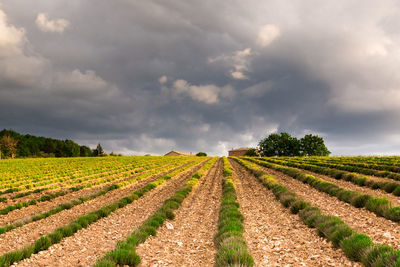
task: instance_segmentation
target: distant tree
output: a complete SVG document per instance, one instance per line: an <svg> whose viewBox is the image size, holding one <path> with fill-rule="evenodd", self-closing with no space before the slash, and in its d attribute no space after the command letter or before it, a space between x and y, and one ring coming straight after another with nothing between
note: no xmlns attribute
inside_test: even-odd
<svg viewBox="0 0 400 267"><path fill-rule="evenodd" d="M199 152L195 155L198 156L206 156L208 155L204 152Z"/></svg>
<svg viewBox="0 0 400 267"><path fill-rule="evenodd" d="M245 154L245 156L254 157L260 156L259 155L259 154L257 150L258 149L252 148L248 150L247 150Z"/></svg>
<svg viewBox="0 0 400 267"><path fill-rule="evenodd" d="M0 146L2 154L3 155L7 157L14 158L15 158L17 150L17 147L18 141L16 140L12 137L8 135L4 135L0 140Z"/></svg>
<svg viewBox="0 0 400 267"><path fill-rule="evenodd" d="M300 141L296 138L285 132L282 132L280 135L275 133L271 134L267 137L261 140L258 145L259 150L262 156L300 156Z"/></svg>
<svg viewBox="0 0 400 267"><path fill-rule="evenodd" d="M93 155L92 151L89 147L85 146L81 146L80 149L80 156L83 157L88 157Z"/></svg>
<svg viewBox="0 0 400 267"><path fill-rule="evenodd" d="M25 135L20 134L12 130L4 129L0 131L0 140L4 136L8 136L12 138L17 141L16 149L16 153L14 153L14 157L70 157L84 156L92 156L92 151L87 147L83 147L83 148L73 141L71 140L60 140L49 138L35 136L27 134Z"/></svg>
<svg viewBox="0 0 400 267"><path fill-rule="evenodd" d="M300 146L301 154L305 156L327 156L331 153L325 145L324 142L323 138L320 137L316 135L308 134L303 137L300 141Z"/></svg>
<svg viewBox="0 0 400 267"><path fill-rule="evenodd" d="M93 155L96 156L103 156L104 152L102 146L99 144L101 143L99 143L96 148L93 152Z"/></svg>

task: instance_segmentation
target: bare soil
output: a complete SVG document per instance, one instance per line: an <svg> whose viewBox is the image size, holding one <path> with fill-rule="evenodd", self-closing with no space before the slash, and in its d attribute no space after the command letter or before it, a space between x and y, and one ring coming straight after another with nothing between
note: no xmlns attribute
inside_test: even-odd
<svg viewBox="0 0 400 267"><path fill-rule="evenodd" d="M131 185L123 188L111 191L104 195L76 206L68 210L64 210L58 213L38 221L30 223L0 235L0 254L6 253L6 252L24 247L24 246L33 242L42 236L52 232L58 228L67 224L80 216L87 214L113 202L143 187L147 184L155 180L169 172L168 170L163 172L150 176Z"/></svg>
<svg viewBox="0 0 400 267"><path fill-rule="evenodd" d="M400 224L378 216L364 208L360 209L338 199L325 193L321 192L314 188L282 173L266 168L262 167L267 173L277 178L278 182L296 194L304 200L320 208L323 213L339 217L355 231L366 234L375 242L379 244L386 244L392 246L393 248L400 249Z"/></svg>
<svg viewBox="0 0 400 267"><path fill-rule="evenodd" d="M173 193L181 187L188 178L204 164L203 161L159 186L132 203L122 208L117 210L108 216L94 223L87 228L80 230L72 236L64 239L59 243L51 246L48 250L40 252L12 266L91 266L102 256L107 252L115 248L118 241L126 239L136 228L162 205L163 201L173 195Z"/></svg>
<svg viewBox="0 0 400 267"><path fill-rule="evenodd" d="M216 250L214 245L213 238L217 230L218 218L222 190L221 186L222 180L222 163L219 159L209 171L199 182L190 194L184 201L176 213L176 217L173 221L169 221L160 228L157 232L157 236L151 237L144 243L139 245L136 251L140 255L142 262L142 266L213 266Z"/></svg>
<svg viewBox="0 0 400 267"><path fill-rule="evenodd" d="M351 182L343 180L339 180L323 175L297 168L293 168L302 172L313 175L314 176L325 180L331 183L335 184L348 190L352 190L361 192L365 194L368 194L375 197L385 197L392 201L392 202L395 206L400 205L400 196L395 196L392 194L379 189L375 190L365 186L359 186ZM375 176L375 180L381 180L387 181L388 179L383 178L381 179L376 179L376 177Z"/></svg>
<svg viewBox="0 0 400 267"><path fill-rule="evenodd" d="M256 178L237 163L231 160L234 170L235 184L241 211L245 217L244 225L245 229L244 236L247 242L249 250L255 261L255 266L362 266L357 263L352 262L346 258L345 254L339 249L334 248L330 242L323 238L318 236L317 231L306 226L297 215L292 214L277 201L271 191L265 188Z"/></svg>

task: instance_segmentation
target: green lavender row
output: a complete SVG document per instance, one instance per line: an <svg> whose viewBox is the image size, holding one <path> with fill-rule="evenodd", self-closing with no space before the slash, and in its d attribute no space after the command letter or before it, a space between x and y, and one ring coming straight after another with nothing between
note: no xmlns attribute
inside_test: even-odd
<svg viewBox="0 0 400 267"><path fill-rule="evenodd" d="M120 188L127 186L127 185L137 181L148 177L155 173L149 172L133 178L129 180L129 183L125 183L127 182L113 184L91 195L73 200L69 202L63 203L52 209L34 216L23 222L19 222L0 227L0 235L4 233L12 230L32 222L37 221L58 213L64 210L70 209L87 201L94 199L111 191ZM190 162L180 167L182 171L194 165L196 162Z"/></svg>
<svg viewBox="0 0 400 267"><path fill-rule="evenodd" d="M400 185L398 182L384 181L372 179L368 177L349 172L334 169L326 167L317 166L312 164L307 164L284 160L279 160L266 158L262 158L262 160L287 166L299 168L321 174L326 175L338 180L342 179L343 180L351 182L359 186L366 186L372 189L380 189L392 194L396 196L400 196Z"/></svg>
<svg viewBox="0 0 400 267"><path fill-rule="evenodd" d="M265 167L279 171L313 187L322 192L326 193L352 205L357 208L365 208L379 216L383 217L389 220L396 222L400 222L400 206L393 206L392 202L386 198L382 197L376 198L368 194L363 194L357 191L347 190L327 181L302 172L298 170L280 165L254 159L247 159Z"/></svg>
<svg viewBox="0 0 400 267"><path fill-rule="evenodd" d="M223 165L224 163L223 174L224 178L222 184L222 198L221 207L219 215L218 227L218 231L214 238L216 246L218 249L216 256L216 266L220 267L231 266L254 266L254 261L250 253L248 252L246 242L243 236L244 227L242 225L244 217L239 210L239 204L237 201L237 197L233 182L233 169L226 157L223 157Z"/></svg>
<svg viewBox="0 0 400 267"><path fill-rule="evenodd" d="M176 191L172 197L164 201L163 205L151 216L144 221L125 241L119 241L115 249L107 253L104 257L100 258L94 266L99 267L129 266L138 266L141 262L140 257L136 252L136 247L140 244L145 242L150 235L155 236L158 230L168 218L171 220L175 218L173 211L179 208L184 200L198 182L200 178L204 176L206 172L215 162L217 158L214 158L209 161L185 183L182 189Z"/></svg>
<svg viewBox="0 0 400 267"><path fill-rule="evenodd" d="M52 245L60 242L63 238L71 236L82 228L86 228L91 224L101 219L110 215L110 214L118 209L122 208L143 196L145 194L171 178L173 176L180 172L175 172L163 176L131 194L120 199L109 205L104 206L97 210L86 215L80 217L63 227L59 228L52 233L42 237L30 245L28 245L22 249L12 251L0 256L0 267L7 267L14 263L30 257L31 255L47 249Z"/></svg>
<svg viewBox="0 0 400 267"><path fill-rule="evenodd" d="M293 192L289 191L286 187L280 185L274 177L267 174L260 168L256 164L236 158L233 158L240 164L256 176L265 187L272 191L276 198L285 207L289 209L293 214L297 214L308 227L317 229L319 234L330 240L335 247L340 247L350 260L357 261L361 261L364 265L369 267L400 266L400 251L392 249L390 246L374 244L372 240L367 235L357 233L346 224L338 217L323 214L319 208L313 206L299 197Z"/></svg>

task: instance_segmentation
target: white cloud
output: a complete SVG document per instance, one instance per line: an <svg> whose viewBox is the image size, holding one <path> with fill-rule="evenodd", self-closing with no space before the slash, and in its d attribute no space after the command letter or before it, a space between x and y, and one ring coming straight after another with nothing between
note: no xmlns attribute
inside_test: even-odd
<svg viewBox="0 0 400 267"><path fill-rule="evenodd" d="M164 75L162 76L158 79L159 83L163 85L163 84L167 83L168 79L167 76Z"/></svg>
<svg viewBox="0 0 400 267"><path fill-rule="evenodd" d="M180 79L174 81L173 86L171 90L174 96L176 97L188 95L194 100L208 104L215 104L219 102L219 96L227 98L231 98L235 96L235 92L232 86L228 85L223 87L219 87L215 85L210 84L206 85L192 85L184 80Z"/></svg>
<svg viewBox="0 0 400 267"><path fill-rule="evenodd" d="M37 16L36 20L36 24L41 31L46 32L52 32L63 33L66 28L70 26L70 22L68 20L60 18L61 19L54 19L52 20L47 17L47 14L43 13L39 13Z"/></svg>
<svg viewBox="0 0 400 267"><path fill-rule="evenodd" d="M210 63L214 63L220 61L221 61L228 65L230 69L230 74L232 78L240 80L244 80L248 79L247 75L245 73L250 71L249 64L250 66L251 56L253 55L252 50L251 48L245 48L247 49L239 50L234 52L230 55L223 55L208 59L209 64Z"/></svg>
<svg viewBox="0 0 400 267"><path fill-rule="evenodd" d="M29 45L29 44L26 38L25 30L22 28L18 28L8 24L7 17L5 13L0 9L0 80L3 82L8 82L20 86L27 87L36 83L41 83L42 74L48 63L46 60L38 55L28 55L25 50L25 47Z"/></svg>
<svg viewBox="0 0 400 267"><path fill-rule="evenodd" d="M265 47L269 45L276 39L280 36L281 33L279 28L275 25L271 24L266 24L261 27L258 33L257 42L257 44L261 46L261 47Z"/></svg>

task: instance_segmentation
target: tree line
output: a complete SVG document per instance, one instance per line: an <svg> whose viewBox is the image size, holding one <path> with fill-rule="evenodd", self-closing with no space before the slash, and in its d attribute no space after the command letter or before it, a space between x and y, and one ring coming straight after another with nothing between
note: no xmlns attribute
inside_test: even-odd
<svg viewBox="0 0 400 267"><path fill-rule="evenodd" d="M308 134L300 139L293 137L288 133L282 132L279 134L275 133L271 134L267 137L261 140L258 145L258 150L261 156L327 156L331 153L325 145L323 138L316 135Z"/></svg>
<svg viewBox="0 0 400 267"><path fill-rule="evenodd" d="M100 144L93 150L86 146L81 146L71 140L61 140L43 137L39 137L27 134L25 135L18 133L12 130L5 130L0 131L0 150L2 158L31 157L80 157L101 156L105 154Z"/></svg>

